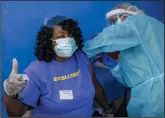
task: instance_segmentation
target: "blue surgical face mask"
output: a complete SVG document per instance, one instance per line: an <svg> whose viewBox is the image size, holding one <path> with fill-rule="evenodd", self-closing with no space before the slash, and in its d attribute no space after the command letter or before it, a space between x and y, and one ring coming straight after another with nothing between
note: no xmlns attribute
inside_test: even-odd
<svg viewBox="0 0 165 118"><path fill-rule="evenodd" d="M78 48L74 39L75 38L68 37L66 38L61 38L56 40L56 44L54 48L55 53L60 57L62 57L67 58L72 56L73 54L77 49Z"/></svg>

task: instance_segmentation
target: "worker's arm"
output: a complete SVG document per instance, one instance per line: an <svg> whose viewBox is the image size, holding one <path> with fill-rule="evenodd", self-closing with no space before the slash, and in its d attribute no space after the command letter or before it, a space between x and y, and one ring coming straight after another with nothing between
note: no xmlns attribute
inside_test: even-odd
<svg viewBox="0 0 165 118"><path fill-rule="evenodd" d="M117 80L126 87L128 87L124 80L124 78L122 76L122 69L120 63L118 63L116 67L112 68L109 68L109 70L112 74L115 78L116 77Z"/></svg>
<svg viewBox="0 0 165 118"><path fill-rule="evenodd" d="M122 75L122 68L119 62L118 62L110 56L109 55L105 53L106 54L103 54L102 58L104 65L106 65L109 69L109 70L112 74L115 78L116 77L117 80L125 86L127 87L126 83L125 83L123 78Z"/></svg>
<svg viewBox="0 0 165 118"><path fill-rule="evenodd" d="M95 93L96 91L95 98L96 100L105 111L109 111L110 109L110 107L106 98L105 95L104 91L100 84L97 80L95 75L94 72L92 64L91 63L90 68L91 74L93 83L95 88Z"/></svg>
<svg viewBox="0 0 165 118"><path fill-rule="evenodd" d="M103 31L96 36L96 37L91 40L86 41L84 44L83 50L87 55L90 58L94 56L103 52L113 52L120 51L128 49L132 47L134 47L140 44L139 35L136 28L133 23L129 22L130 21L125 21L125 22L115 25L110 26L103 29Z"/></svg>

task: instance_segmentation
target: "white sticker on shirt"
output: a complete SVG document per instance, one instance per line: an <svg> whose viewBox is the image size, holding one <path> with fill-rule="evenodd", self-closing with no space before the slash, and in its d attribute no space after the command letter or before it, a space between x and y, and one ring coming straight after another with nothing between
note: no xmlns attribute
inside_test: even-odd
<svg viewBox="0 0 165 118"><path fill-rule="evenodd" d="M63 100L69 100L73 99L73 94L72 90L61 90L59 91L60 99Z"/></svg>

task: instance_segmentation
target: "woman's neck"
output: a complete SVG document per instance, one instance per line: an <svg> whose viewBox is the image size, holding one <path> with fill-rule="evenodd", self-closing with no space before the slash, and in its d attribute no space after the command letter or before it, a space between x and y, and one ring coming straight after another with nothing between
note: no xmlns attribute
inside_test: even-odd
<svg viewBox="0 0 165 118"><path fill-rule="evenodd" d="M60 57L56 55L55 58L55 60L60 62L64 62L70 59L71 57L68 58Z"/></svg>

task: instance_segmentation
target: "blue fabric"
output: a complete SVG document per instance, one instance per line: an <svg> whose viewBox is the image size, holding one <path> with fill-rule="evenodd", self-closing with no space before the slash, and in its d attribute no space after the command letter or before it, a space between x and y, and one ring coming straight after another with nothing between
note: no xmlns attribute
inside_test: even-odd
<svg viewBox="0 0 165 118"><path fill-rule="evenodd" d="M22 102L33 107L34 107L33 112L33 116L69 116L92 116L93 112L93 103L95 94L95 90L93 85L91 76L90 71L90 64L88 58L81 52L76 52L71 58L71 59L65 62L58 62L54 60L49 63L48 63L41 61L36 61L31 64L30 65L25 71L25 75L26 73L30 79L28 84L19 95L20 98ZM59 93L62 90L72 90L73 94L73 99L69 99L65 100L61 99Z"/></svg>
<svg viewBox="0 0 165 118"><path fill-rule="evenodd" d="M100 53L105 52L109 52L120 51L120 60L119 58L120 67L116 68L112 71L119 75L120 73L120 79L122 79L127 86L131 88L131 98L127 107L129 117L130 116L157 117L159 116L164 117L164 24L153 18L149 16L140 14L142 15L137 15L128 17L125 21L116 25L113 25L104 29L101 33L92 40L85 42L83 51L84 50L88 56L88 57L92 57Z"/></svg>

